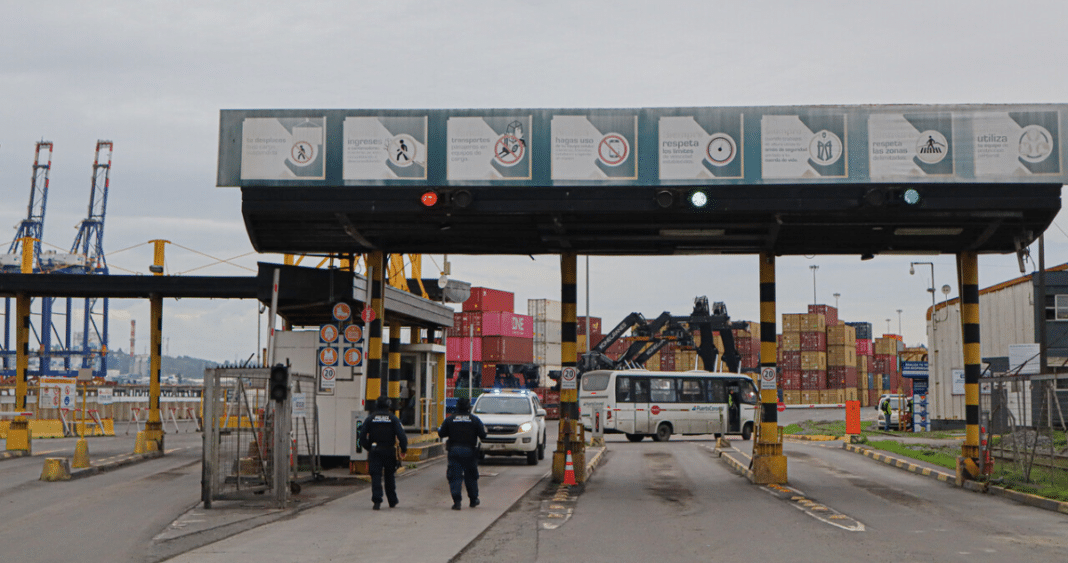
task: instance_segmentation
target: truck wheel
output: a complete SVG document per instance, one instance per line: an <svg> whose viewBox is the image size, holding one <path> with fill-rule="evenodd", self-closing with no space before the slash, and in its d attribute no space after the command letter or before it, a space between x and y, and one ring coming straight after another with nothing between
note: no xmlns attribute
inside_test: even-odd
<svg viewBox="0 0 1068 563"><path fill-rule="evenodd" d="M625 435L627 439L631 442L639 442L643 440L644 436L645 435L637 434L626 433Z"/></svg>
<svg viewBox="0 0 1068 563"><path fill-rule="evenodd" d="M526 459L527 465L537 465L538 461L537 449L530 451L526 453Z"/></svg>
<svg viewBox="0 0 1068 563"><path fill-rule="evenodd" d="M658 425L657 430L655 435L653 435L653 440L657 442L664 442L669 441L672 434L672 429L670 424L666 422L663 422Z"/></svg>
<svg viewBox="0 0 1068 563"><path fill-rule="evenodd" d="M546 438L543 433L542 440L537 449L537 459L540 460L544 459L545 452L546 446Z"/></svg>

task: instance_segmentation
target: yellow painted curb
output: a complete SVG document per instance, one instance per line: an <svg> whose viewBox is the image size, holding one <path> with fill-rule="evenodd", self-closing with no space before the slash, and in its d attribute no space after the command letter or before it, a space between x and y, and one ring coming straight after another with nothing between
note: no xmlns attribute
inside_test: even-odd
<svg viewBox="0 0 1068 563"><path fill-rule="evenodd" d="M58 481L71 479L71 475L69 463L66 458L46 458L41 475L40 480L45 481Z"/></svg>

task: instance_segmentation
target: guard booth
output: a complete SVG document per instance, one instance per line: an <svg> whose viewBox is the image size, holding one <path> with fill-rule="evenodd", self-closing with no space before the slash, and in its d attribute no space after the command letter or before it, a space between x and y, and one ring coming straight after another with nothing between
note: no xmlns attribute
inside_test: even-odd
<svg viewBox="0 0 1068 563"><path fill-rule="evenodd" d="M439 344L421 343L401 346L400 413L399 417L406 432L424 434L434 432L444 420L445 399L444 362L445 346Z"/></svg>
<svg viewBox="0 0 1068 563"><path fill-rule="evenodd" d="M368 397L388 396L390 344L382 341L380 372L376 377L368 373L369 332L358 314L367 302L368 282L365 277L338 270L324 270L261 263L259 277L271 278L276 268L280 271L278 312L293 329L276 331L273 343L273 362L289 365L296 372L316 374L317 422L320 452L325 465L366 461L368 454L355 442L359 427L369 412ZM384 290L383 335L389 335L393 326L402 327L400 342L408 342L392 348L399 352L400 390L397 403L401 420L408 433L431 433L444 418L445 345L422 342L420 335L444 336L444 328L453 325L453 310L444 304L388 286ZM336 302L350 304L353 318L342 322L333 317L333 306ZM377 393L368 393L368 379L381 385ZM360 327L358 338L352 337L345 329L350 326ZM259 295L261 302L271 303L270 295Z"/></svg>

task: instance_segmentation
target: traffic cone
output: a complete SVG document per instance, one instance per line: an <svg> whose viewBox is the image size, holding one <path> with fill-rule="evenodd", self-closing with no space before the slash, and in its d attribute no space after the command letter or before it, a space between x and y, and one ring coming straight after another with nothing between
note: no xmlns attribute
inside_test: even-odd
<svg viewBox="0 0 1068 563"><path fill-rule="evenodd" d="M565 460L565 471L563 485L577 485L571 451L568 449Z"/></svg>

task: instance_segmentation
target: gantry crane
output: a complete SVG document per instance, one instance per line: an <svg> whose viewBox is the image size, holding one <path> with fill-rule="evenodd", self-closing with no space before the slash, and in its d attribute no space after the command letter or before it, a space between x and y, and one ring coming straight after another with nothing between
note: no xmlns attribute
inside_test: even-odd
<svg viewBox="0 0 1068 563"><path fill-rule="evenodd" d="M23 269L24 244L32 244L31 263L27 265L31 273L40 271L40 250L47 200L53 148L52 141L41 141L36 143L30 194L27 216L19 225L16 235L12 241L7 254L0 256L0 271L7 273L20 273ZM15 352L11 347L11 298L5 298L3 348L0 352L3 358L1 374L11 376L14 372L14 360Z"/></svg>

